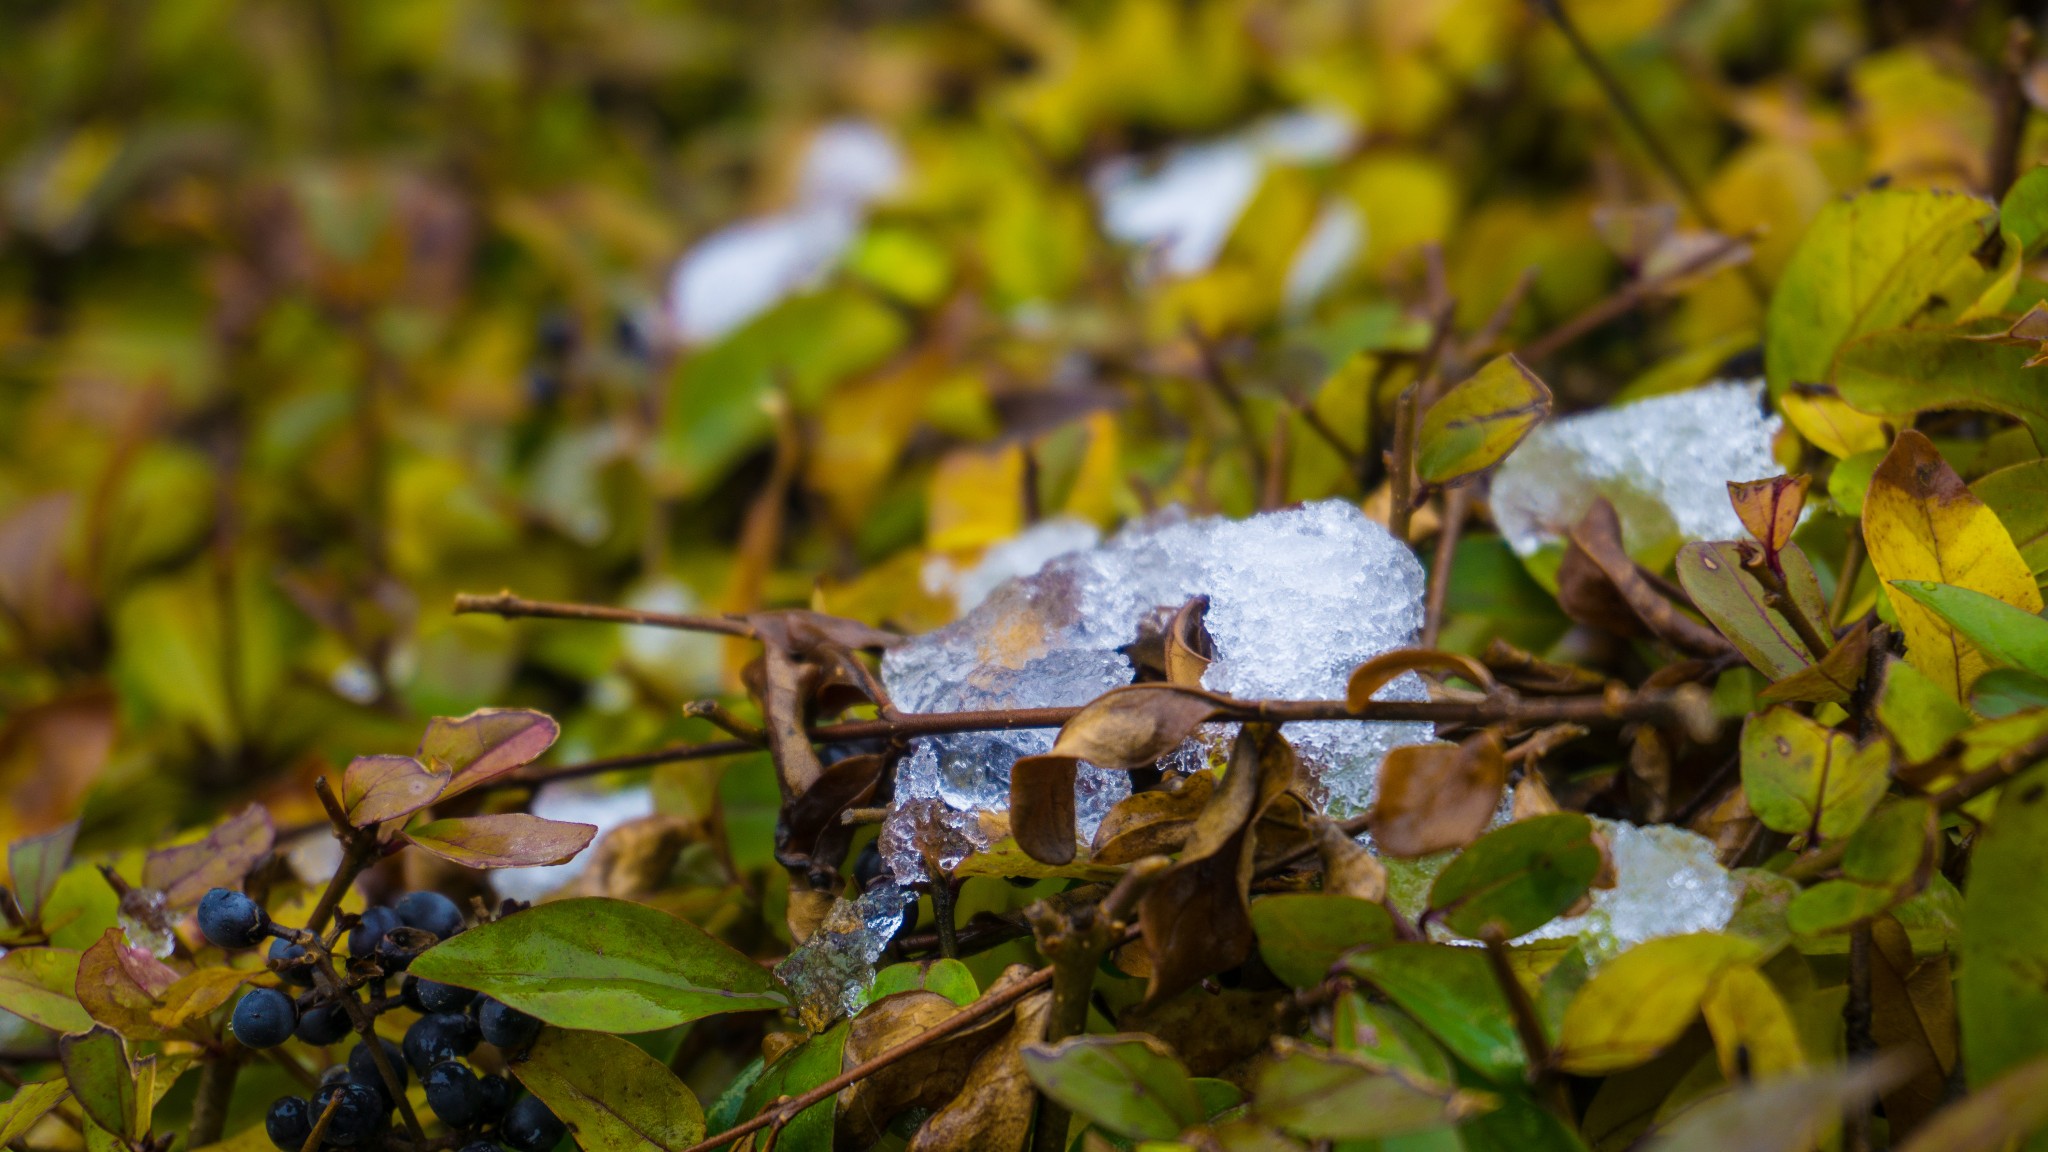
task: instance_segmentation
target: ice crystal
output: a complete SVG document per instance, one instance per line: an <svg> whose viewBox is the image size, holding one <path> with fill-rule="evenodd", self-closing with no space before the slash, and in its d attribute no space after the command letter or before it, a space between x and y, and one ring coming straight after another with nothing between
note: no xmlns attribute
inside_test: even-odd
<svg viewBox="0 0 2048 1152"><path fill-rule="evenodd" d="M1597 964L1643 942L1661 937L1719 930L1727 925L1740 898L1741 884L1717 861L1712 842L1683 828L1667 825L1639 826L1626 822L1595 820L1596 825L1607 835L1617 882L1613 889L1594 889L1590 908L1580 915L1558 919L1522 937L1519 942L1567 938L1579 940L1590 962Z"/></svg>
<svg viewBox="0 0 2048 1152"><path fill-rule="evenodd" d="M791 988L800 1020L813 1031L821 1031L840 1018L857 1012L875 975L874 965L902 925L906 908L915 902L915 894L890 882L869 887L857 900L838 899L811 936L776 967L775 972Z"/></svg>

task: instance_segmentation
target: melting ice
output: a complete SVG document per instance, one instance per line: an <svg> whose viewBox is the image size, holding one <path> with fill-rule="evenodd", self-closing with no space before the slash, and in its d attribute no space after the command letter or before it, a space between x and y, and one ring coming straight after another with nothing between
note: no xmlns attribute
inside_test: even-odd
<svg viewBox="0 0 2048 1152"><path fill-rule="evenodd" d="M1031 575L1006 581L960 621L887 653L882 679L900 709L922 712L1079 705L1133 679L1134 668L1121 649L1135 639L1140 619L1201 594L1211 598L1205 622L1216 651L1202 683L1211 690L1247 698L1320 699L1341 698L1351 669L1376 654L1414 642L1423 618L1425 573L1408 549L1346 501L1330 500L1237 521L1166 514L1130 526L1100 547L1059 555ZM1007 810L1009 771L1016 758L1050 749L1053 730L966 733L918 740L898 769L893 813L883 831L884 859L899 882L924 879L918 835L943 834L940 863L949 867L986 841L975 814ZM1287 732L1334 812L1356 812L1370 802L1377 765L1391 747L1430 739L1429 724L1338 722L1288 725ZM1128 775L1082 765L1077 802L1077 837L1088 840L1110 806L1130 793ZM1384 699L1424 699L1422 682L1407 675L1382 692Z"/></svg>
<svg viewBox="0 0 2048 1152"><path fill-rule="evenodd" d="M1782 422L1762 409L1762 381L1722 381L1688 391L1552 421L1534 431L1505 461L1491 484L1491 507L1496 524L1517 553L1525 557L1562 538L1601 495L1609 499L1619 514L1628 551L1639 556L1689 540L1739 539L1743 530L1728 501L1726 482L1762 479L1784 471L1773 459L1770 445Z"/></svg>
<svg viewBox="0 0 2048 1152"><path fill-rule="evenodd" d="M1625 822L1596 820L1596 825L1607 835L1617 883L1613 889L1594 889L1590 909L1577 916L1558 919L1518 939L1517 943L1546 939L1577 938L1590 962L1596 965L1650 939L1699 932L1717 931L1727 925L1739 901L1742 884L1717 862L1712 841L1683 828L1667 825L1639 826Z"/></svg>
<svg viewBox="0 0 2048 1152"><path fill-rule="evenodd" d="M801 1022L814 1031L821 1031L840 1017L855 1014L862 1006L862 998L875 976L874 965L902 925L906 909L916 900L915 894L890 882L869 887L857 900L838 899L813 934L774 969L777 975L791 988Z"/></svg>

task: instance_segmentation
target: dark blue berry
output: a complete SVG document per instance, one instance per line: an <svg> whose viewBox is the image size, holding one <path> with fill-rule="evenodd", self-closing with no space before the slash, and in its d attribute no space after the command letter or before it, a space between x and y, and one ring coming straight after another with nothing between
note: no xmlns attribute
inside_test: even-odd
<svg viewBox="0 0 2048 1152"><path fill-rule="evenodd" d="M310 1134L313 1122L308 1101L304 1097L286 1096L274 1101L265 1118L266 1133L274 1146L284 1152L299 1152Z"/></svg>
<svg viewBox="0 0 2048 1152"><path fill-rule="evenodd" d="M495 1122L503 1117L513 1100L515 1093L510 1081L501 1075L488 1074L479 1078L481 1101L480 1118L485 1122Z"/></svg>
<svg viewBox="0 0 2048 1152"><path fill-rule="evenodd" d="M311 1045L324 1047L340 1041L352 1032L352 1023L343 1008L337 1004L320 1004L305 1010L300 1016L295 1034L301 1041Z"/></svg>
<svg viewBox="0 0 2048 1152"><path fill-rule="evenodd" d="M351 1081L373 1087L384 1097L388 1098L390 1094L377 1067L371 1051L366 1044L359 1042L350 1052L347 1065ZM382 1046L398 1080L401 1091L407 1086L410 1075L398 1045L380 1037L379 1042Z"/></svg>
<svg viewBox="0 0 2048 1152"><path fill-rule="evenodd" d="M480 1140L464 1145L459 1152L502 1152L500 1146L488 1140Z"/></svg>
<svg viewBox="0 0 2048 1152"><path fill-rule="evenodd" d="M462 1013L477 995L473 990L426 980L415 980L414 985L414 995L427 1013Z"/></svg>
<svg viewBox="0 0 2048 1152"><path fill-rule="evenodd" d="M198 919L201 930L209 942L224 949L236 949L252 947L260 942L268 925L268 918L261 906L244 893L227 888L215 887L202 897L198 907Z"/></svg>
<svg viewBox="0 0 2048 1152"><path fill-rule="evenodd" d="M434 891L418 891L406 894L395 903L394 909L402 925L430 933L438 939L446 939L460 933L464 927L464 919L460 907L451 899Z"/></svg>
<svg viewBox="0 0 2048 1152"><path fill-rule="evenodd" d="M349 1078L349 1071L345 1063L328 1067L322 1074L319 1080L319 1087L327 1087L348 1082Z"/></svg>
<svg viewBox="0 0 2048 1152"><path fill-rule="evenodd" d="M299 945L283 938L277 938L270 944L267 955L272 967L285 982L300 987L310 987L315 983L311 963L294 963L307 955L307 950Z"/></svg>
<svg viewBox="0 0 2048 1152"><path fill-rule="evenodd" d="M476 1122L482 1114L482 1089L474 1073L458 1061L446 1060L432 1066L421 1078L427 1103L437 1117L451 1128L464 1128Z"/></svg>
<svg viewBox="0 0 2048 1152"><path fill-rule="evenodd" d="M293 998L278 990L270 988L255 988L244 996L234 1010L231 1024L234 1035L245 1046L258 1049L274 1047L291 1038L298 1023L298 1014Z"/></svg>
<svg viewBox="0 0 2048 1152"><path fill-rule="evenodd" d="M312 1112L316 1121L336 1096L341 1099L324 1133L327 1145L343 1148L355 1147L368 1141L375 1133L387 1110L382 1097L372 1088L352 1082L324 1087L317 1092L313 1100Z"/></svg>
<svg viewBox="0 0 2048 1152"><path fill-rule="evenodd" d="M367 909L363 914L358 924L349 930L348 947L351 957L359 959L370 956L382 944L389 933L400 926L397 914L389 908L378 906Z"/></svg>
<svg viewBox="0 0 2048 1152"><path fill-rule="evenodd" d="M521 1097L512 1105L500 1128L500 1138L518 1152L548 1152L566 1135L566 1126L536 1097L530 1094Z"/></svg>
<svg viewBox="0 0 2048 1152"><path fill-rule="evenodd" d="M511 1051L521 1049L530 1044L538 1034L541 1024L540 1020L487 997L481 1001L477 1013L477 1023L483 1039L504 1050Z"/></svg>
<svg viewBox="0 0 2048 1152"><path fill-rule="evenodd" d="M468 1055L476 1047L479 1038L476 1024L467 1015L459 1013L437 1013L419 1018L408 1030L403 1041L403 1051L407 1062L417 1071L423 1074L435 1064Z"/></svg>

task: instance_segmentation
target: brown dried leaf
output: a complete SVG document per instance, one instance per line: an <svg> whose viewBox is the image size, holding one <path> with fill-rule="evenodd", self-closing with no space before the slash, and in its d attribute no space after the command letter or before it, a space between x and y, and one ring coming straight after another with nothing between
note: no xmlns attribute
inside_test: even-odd
<svg viewBox="0 0 2048 1152"><path fill-rule="evenodd" d="M805 656L821 646L836 646L848 649L876 651L894 646L903 639L897 634L853 620L805 609L784 609L750 614L744 617L767 647L779 648L795 657Z"/></svg>
<svg viewBox="0 0 2048 1152"><path fill-rule="evenodd" d="M1077 760L1056 753L1019 758L1013 765L1010 789L1010 823L1016 843L1030 858L1053 866L1072 863L1077 845L1075 837Z"/></svg>
<svg viewBox="0 0 2048 1152"><path fill-rule="evenodd" d="M1204 625L1204 618L1209 605L1208 596L1196 596L1187 601L1175 614L1164 635L1164 666L1168 684L1199 688L1203 675L1214 656L1213 643Z"/></svg>
<svg viewBox="0 0 2048 1152"><path fill-rule="evenodd" d="M1063 726L1050 755L1063 756L1113 770L1134 770L1148 766L1180 746L1195 730L1228 703L1223 698L1198 689L1169 684L1139 684L1113 689L1087 705Z"/></svg>
<svg viewBox="0 0 2048 1152"><path fill-rule="evenodd" d="M1093 841L1093 862L1106 865L1123 864L1150 855L1179 853L1201 809L1208 803L1215 790L1215 773L1207 770L1171 780L1158 790L1131 795L1111 808L1099 826Z"/></svg>
<svg viewBox="0 0 2048 1152"><path fill-rule="evenodd" d="M1376 693L1399 676L1410 671L1439 671L1459 676L1490 692L1497 686L1491 671L1478 661L1466 655L1430 649L1406 648L1383 653L1358 666L1351 674L1346 691L1346 707L1353 713L1362 711Z"/></svg>
<svg viewBox="0 0 2048 1152"><path fill-rule="evenodd" d="M212 829L200 841L152 851L145 859L142 875L143 887L163 890L168 907L181 908L193 905L212 887L239 887L253 867L269 854L275 840L274 828L268 811L260 805L252 804Z"/></svg>
<svg viewBox="0 0 2048 1152"><path fill-rule="evenodd" d="M842 812L867 801L874 791L890 758L880 753L842 758L823 770L811 787L786 805L778 829L777 858L788 867L809 867L821 846L838 848L838 857L843 858L850 830L839 820ZM823 860L827 867L836 867L838 859Z"/></svg>
<svg viewBox="0 0 2048 1152"><path fill-rule="evenodd" d="M937 1109L958 1095L977 1057L1000 1038L1006 1015L997 1015L915 1051L841 1093L837 1117L839 1137L854 1147L867 1147L880 1140L889 1121L908 1108ZM918 990L895 994L874 1002L852 1021L843 1051L842 1069L850 1069L917 1036L957 1014L962 1009L943 994Z"/></svg>
<svg viewBox="0 0 2048 1152"><path fill-rule="evenodd" d="M405 837L418 848L448 861L471 868L529 867L564 863L586 848L598 830L595 825L550 820L524 813L501 814L438 820L407 830Z"/></svg>
<svg viewBox="0 0 2048 1152"><path fill-rule="evenodd" d="M1760 703L1808 702L1813 703L1845 703L1850 699L1864 677L1870 644L1870 620L1866 617L1840 638L1820 661L1775 682L1758 694Z"/></svg>
<svg viewBox="0 0 2048 1152"><path fill-rule="evenodd" d="M1351 896L1377 904L1386 896L1387 871L1375 856L1343 831L1334 821L1319 817L1312 821L1317 848L1323 864L1323 891Z"/></svg>
<svg viewBox="0 0 2048 1152"><path fill-rule="evenodd" d="M1276 1008L1293 994L1284 988L1227 988L1215 993L1207 989L1190 989L1163 1002L1139 1004L1117 1014L1116 1025L1118 1031L1149 1034L1168 1045L1191 1075L1199 1077L1223 1076L1247 1060L1264 1053L1283 1020Z"/></svg>
<svg viewBox="0 0 2048 1152"><path fill-rule="evenodd" d="M1482 833L1497 809L1505 781L1506 766L1499 735L1490 728L1460 744L1436 743L1398 747L1388 754L1381 771L1379 796L1372 813L1371 832L1382 853L1401 858L1413 858L1465 845Z"/></svg>
<svg viewBox="0 0 2048 1152"><path fill-rule="evenodd" d="M398 755L357 756L347 767L343 775L342 801L351 823L359 828L406 816L430 805L440 796L453 778L448 771L436 771L415 757Z"/></svg>
<svg viewBox="0 0 2048 1152"><path fill-rule="evenodd" d="M805 700L807 692L805 669L783 646L771 643L764 645L757 692L771 754L786 802L807 792L824 771L805 726Z"/></svg>
<svg viewBox="0 0 2048 1152"><path fill-rule="evenodd" d="M1716 630L1685 615L1642 574L1623 546L1619 518L1610 502L1601 497L1570 532L1568 546L1558 574L1560 607L1576 621L1617 635L1632 636L1648 632L1689 654L1718 657L1734 649Z"/></svg>
<svg viewBox="0 0 2048 1152"><path fill-rule="evenodd" d="M1957 1014L1949 962L1945 953L1917 961L1905 930L1893 916L1886 914L1872 920L1871 978L1872 1036L1881 1049L1905 1048L1918 1058L1915 1074L1883 1094L1883 1101L1897 1141L1940 1108L1945 1098L1948 1079L1958 1060Z"/></svg>
<svg viewBox="0 0 2048 1152"><path fill-rule="evenodd" d="M1038 1096L1027 1074L1020 1053L1024 1045L1042 1040L1051 1005L1051 992L1042 992L1020 1001L1013 1013L1015 1022L1007 1036L977 1057L955 1097L925 1122L909 1142L906 1152L1020 1152L1025 1146Z"/></svg>
<svg viewBox="0 0 2048 1152"><path fill-rule="evenodd" d="M1775 556L1790 540L1803 508L1810 481L1810 476L1799 474L1745 482L1727 481L1730 502L1742 524L1764 548L1766 556Z"/></svg>
<svg viewBox="0 0 2048 1152"><path fill-rule="evenodd" d="M1140 921L1153 966L1146 1002L1157 1003L1214 973L1240 964L1252 954L1256 940L1249 913L1248 890L1254 859L1253 827L1264 810L1295 784L1295 754L1275 725L1246 724L1239 734L1221 786L1197 820L1180 860L1148 891L1141 904Z"/></svg>

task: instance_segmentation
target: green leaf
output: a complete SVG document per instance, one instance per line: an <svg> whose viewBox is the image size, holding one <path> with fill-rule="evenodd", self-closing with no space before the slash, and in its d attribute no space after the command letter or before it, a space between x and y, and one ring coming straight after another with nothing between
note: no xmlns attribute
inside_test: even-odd
<svg viewBox="0 0 2048 1152"><path fill-rule="evenodd" d="M2041 497L2048 488L2048 459L2036 459L1999 469L1981 477L1970 485L1971 491L1989 507L2004 525L2032 572L2038 576L2048 572L2048 501Z"/></svg>
<svg viewBox="0 0 2048 1152"><path fill-rule="evenodd" d="M1555 919L1583 896L1601 870L1604 858L1590 819L1581 814L1560 812L1514 822L1486 834L1459 854L1438 877L1431 891L1431 912L1453 931L1469 938L1480 938L1491 928L1505 938L1517 937Z"/></svg>
<svg viewBox="0 0 2048 1152"><path fill-rule="evenodd" d="M1416 474L1426 483L1443 484L1496 466L1551 410L1551 394L1543 382L1511 353L1491 360L1472 376L1439 397L1424 415L1417 436Z"/></svg>
<svg viewBox="0 0 2048 1152"><path fill-rule="evenodd" d="M1828 493L1843 514L1850 517L1860 517L1868 490L1875 471L1885 455L1884 449L1874 449L1850 456L1837 462L1828 478Z"/></svg>
<svg viewBox="0 0 2048 1152"><path fill-rule="evenodd" d="M1511 1012L1484 953L1476 948L1403 942L1344 957L1343 965L1373 986L1431 1033L1446 1048L1490 1080L1519 1082L1526 1062Z"/></svg>
<svg viewBox="0 0 2048 1152"><path fill-rule="evenodd" d="M1567 1009L1556 1050L1559 1067L1576 1074L1597 1075L1623 1070L1645 1062L1674 1042L1698 1014L1702 1000L1716 976L1730 966L1760 959L1760 949L1751 941L1735 936L1701 933L1656 939L1640 944L1605 964L1583 987Z"/></svg>
<svg viewBox="0 0 2048 1152"><path fill-rule="evenodd" d="M2048 899L2043 898L2044 877L2048 877L2048 763L2033 767L2004 786L1989 824L1977 839L1965 888L1957 999L1964 1065L1972 1088L1985 1088L2004 1073L2048 1055L2048 1031L2040 1026L2048 1017L2048 984L2041 975L2048 970Z"/></svg>
<svg viewBox="0 0 2048 1152"><path fill-rule="evenodd" d="M1462 1090L1362 1056L1340 1054L1290 1042L1278 1057L1261 1065L1254 1084L1253 1114L1267 1123L1307 1139L1376 1139L1449 1127L1492 1108L1496 1100L1489 1094Z"/></svg>
<svg viewBox="0 0 2048 1152"><path fill-rule="evenodd" d="M8 857L10 880L17 903L31 923L38 922L44 904L69 862L79 826L75 820L42 834L18 841L9 846Z"/></svg>
<svg viewBox="0 0 2048 1152"><path fill-rule="evenodd" d="M1131 1139L1169 1140L1206 1119L1206 1112L1186 1070L1170 1048L1152 1036L1136 1033L1071 1037L1054 1044L1028 1043L1020 1051L1029 1077L1047 1097L1106 1130Z"/></svg>
<svg viewBox="0 0 2048 1152"><path fill-rule="evenodd" d="M1421 1026L1392 1005L1373 1002L1360 992L1350 991L1341 995L1333 1005L1331 1044L1334 1050L1409 1069L1431 1079L1450 1083L1457 1073L1447 1053Z"/></svg>
<svg viewBox="0 0 2048 1152"><path fill-rule="evenodd" d="M1848 734L1826 728L1790 708L1780 706L1748 718L1741 738L1741 775L1745 792L1759 821L1776 831L1828 840L1852 833L1874 808L1889 786L1890 746L1880 739L1859 748Z"/></svg>
<svg viewBox="0 0 2048 1152"><path fill-rule="evenodd" d="M1971 705L1978 713L1988 718L2002 718L2025 711L2048 707L2048 678L2009 669L1996 669L1979 677L1972 687Z"/></svg>
<svg viewBox="0 0 2048 1152"><path fill-rule="evenodd" d="M1306 988L1320 984L1343 953L1352 948L1391 941L1397 935L1390 914L1380 904L1336 893L1282 893L1254 900L1249 908L1262 959L1275 975L1293 987Z"/></svg>
<svg viewBox="0 0 2048 1152"><path fill-rule="evenodd" d="M1940 753L1949 741L1970 728L1976 720L1934 680L1904 660L1889 660L1876 708L1878 719L1895 741L1908 763L1924 763Z"/></svg>
<svg viewBox="0 0 2048 1152"><path fill-rule="evenodd" d="M1931 803L1924 800L1901 800L1882 809L1853 834L1847 845L1842 864L1843 878L1826 881L1802 892L1787 908L1788 923L1799 935L1814 936L1844 931L1907 900L1923 887L1932 864L1939 817Z"/></svg>
<svg viewBox="0 0 2048 1152"><path fill-rule="evenodd" d="M899 963L882 969L862 996L861 1002L863 1006L900 992L919 990L931 991L945 996L956 1004L965 1006L979 997L980 991L976 980L965 964L952 958L928 961Z"/></svg>
<svg viewBox="0 0 2048 1152"><path fill-rule="evenodd" d="M1877 447L1875 422L1846 410L1839 400L1795 394L1795 386L1836 384L1836 356L1856 337L1912 324L1927 326L1949 323L1971 308L1996 279L1998 270L1984 267L1974 255L1997 224L1993 207L1966 194L1888 187L1865 192L1827 205L1810 225L1788 263L1772 296L1765 322L1765 367L1770 392L1799 431L1837 457Z"/></svg>
<svg viewBox="0 0 2048 1152"><path fill-rule="evenodd" d="M2048 443L2048 371L2025 367L2034 347L1967 338L1970 332L1917 329L1875 332L1847 345L1840 354L1835 382L1843 400L1859 411L1903 422L1924 411L1962 409L1992 412L2022 421L2032 432L2037 443Z"/></svg>
<svg viewBox="0 0 2048 1152"><path fill-rule="evenodd" d="M89 1032L61 1037L58 1044L60 1059L74 1096L87 1115L103 1129L118 1136L130 1137L141 1134L135 1123L139 1101L134 1073L121 1037L103 1026L94 1026Z"/></svg>
<svg viewBox="0 0 2048 1152"><path fill-rule="evenodd" d="M524 1059L512 1065L513 1074L564 1123L583 1152L638 1152L649 1147L677 1152L703 1139L706 1120L695 1096L666 1066L629 1041L600 1033L544 1028Z"/></svg>
<svg viewBox="0 0 2048 1152"><path fill-rule="evenodd" d="M2033 256L2048 233L2048 167L2036 165L2021 173L2006 192L2000 207L2000 226L2021 246L2027 255Z"/></svg>
<svg viewBox="0 0 2048 1152"><path fill-rule="evenodd" d="M416 976L477 990L550 1023L565 1027L620 1033L654 1031L722 1012L778 1009L789 1003L766 970L690 923L645 906L605 897L553 901L471 929L430 949L415 960L410 970Z"/></svg>
<svg viewBox="0 0 2048 1152"><path fill-rule="evenodd" d="M580 853L596 835L596 825L550 820L525 813L517 812L437 820L406 830L405 836L412 844L433 855L465 867L482 869L544 866L564 863Z"/></svg>
<svg viewBox="0 0 2048 1152"><path fill-rule="evenodd" d="M93 1026L92 1018L76 998L75 987L82 953L68 949L42 947L17 949L0 956L0 1008L61 1034L85 1031Z"/></svg>
<svg viewBox="0 0 2048 1152"><path fill-rule="evenodd" d="M1757 669L1775 681L1795 674L1814 664L1816 659L1784 614L1768 604L1762 584L1742 565L1739 542L1692 542L1680 549L1675 566L1679 581L1697 608ZM1826 620L1829 613L1810 563L1796 545L1785 548L1780 555L1788 593L1810 620Z"/></svg>
<svg viewBox="0 0 2048 1152"><path fill-rule="evenodd" d="M1930 581L1900 580L1890 584L1932 610L1994 663L2048 677L2048 620L1978 591Z"/></svg>
<svg viewBox="0 0 2048 1152"><path fill-rule="evenodd" d="M754 1117L783 1097L798 1097L840 1074L850 1024L843 1022L784 1053L760 1075L747 1092L738 1114L740 1119ZM793 1152L833 1152L835 1099L828 1098L804 1110L783 1126L776 1148Z"/></svg>
<svg viewBox="0 0 2048 1152"><path fill-rule="evenodd" d="M35 1122L57 1105L69 1091L69 1085L63 1079L21 1085L8 1100L0 1104L0 1145L11 1146L34 1126Z"/></svg>

